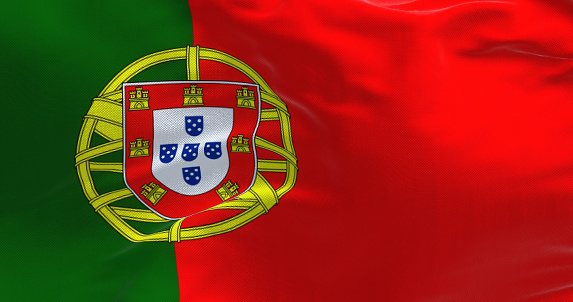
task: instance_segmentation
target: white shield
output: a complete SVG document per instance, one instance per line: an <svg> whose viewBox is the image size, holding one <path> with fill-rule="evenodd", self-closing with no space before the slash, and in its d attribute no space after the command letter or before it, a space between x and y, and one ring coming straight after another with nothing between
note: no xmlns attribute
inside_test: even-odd
<svg viewBox="0 0 573 302"><path fill-rule="evenodd" d="M233 127L233 108L209 107L192 107L188 108L178 108L157 110L153 110L153 120L154 126L152 172L153 176L168 188L183 195L199 195L214 189L225 177L229 169L229 159L227 145L227 141ZM186 121L190 117L202 117L203 127L199 135L193 136L186 131ZM205 153L206 144L212 142L220 142L221 152L220 158L215 159L208 158ZM192 167L200 167L200 181L196 184L192 185L185 181L185 172ZM172 145L176 144L176 152L169 154L174 156L167 164L160 159L160 149L162 145ZM199 144L197 157L190 161L184 159L183 153L185 144Z"/></svg>

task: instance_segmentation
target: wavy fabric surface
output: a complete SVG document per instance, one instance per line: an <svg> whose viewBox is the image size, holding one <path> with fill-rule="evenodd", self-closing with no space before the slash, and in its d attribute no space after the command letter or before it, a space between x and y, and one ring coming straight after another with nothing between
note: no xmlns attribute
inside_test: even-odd
<svg viewBox="0 0 573 302"><path fill-rule="evenodd" d="M567 1L306 1L190 1L195 44L229 53L256 69L289 108L300 172L295 186L270 213L231 233L205 239L175 243L181 301L504 301L571 301L573 293L573 2Z"/></svg>

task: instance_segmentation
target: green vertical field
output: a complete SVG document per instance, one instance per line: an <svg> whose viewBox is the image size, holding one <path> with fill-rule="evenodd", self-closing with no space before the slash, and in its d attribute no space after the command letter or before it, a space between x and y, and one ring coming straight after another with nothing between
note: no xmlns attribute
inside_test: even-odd
<svg viewBox="0 0 573 302"><path fill-rule="evenodd" d="M4 1L0 3L0 108L1 152L0 237L0 301L173 301L178 299L178 287L173 244L163 243L131 243L114 231L89 205L81 190L74 167L75 147L83 116L89 108L91 101L117 72L137 58L156 51L193 44L191 18L187 2L182 0L118 1L45 1L33 0L22 2ZM175 64L141 76L140 80L185 79L185 68ZM116 186L117 178L109 177L109 186Z"/></svg>

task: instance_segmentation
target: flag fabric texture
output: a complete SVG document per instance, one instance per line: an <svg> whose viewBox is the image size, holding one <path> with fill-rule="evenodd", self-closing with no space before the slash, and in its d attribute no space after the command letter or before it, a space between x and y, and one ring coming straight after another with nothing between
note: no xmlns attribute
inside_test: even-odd
<svg viewBox="0 0 573 302"><path fill-rule="evenodd" d="M571 172L573 139L573 5L562 1L292 1L190 1L195 44L229 53L254 68L288 106L299 169L296 186L268 214L231 233L195 241L184 241L175 244L181 299L185 301L205 300L278 301L567 301L573 298L571 266L573 190Z"/></svg>
<svg viewBox="0 0 573 302"><path fill-rule="evenodd" d="M450 301L569 301L573 299L573 136L573 4L567 1L426 1L422 0L288 1L103 1L84 3L62 0L48 2L32 0L19 4L1 3L0 86L4 116L0 121L4 132L2 209L0 213L0 255L2 300L12 301ZM214 49L234 56L255 70L288 108L298 171L295 186L266 214L231 232L206 238L178 242L131 243L93 212L78 183L73 159L82 121L93 99L119 70L147 54L188 45ZM138 74L131 82L185 81L185 64L170 62ZM106 175L94 171L101 193L126 188L121 174ZM200 80L231 80L236 74L227 69L210 70L205 63ZM171 224L136 224L151 233L169 230Z"/></svg>

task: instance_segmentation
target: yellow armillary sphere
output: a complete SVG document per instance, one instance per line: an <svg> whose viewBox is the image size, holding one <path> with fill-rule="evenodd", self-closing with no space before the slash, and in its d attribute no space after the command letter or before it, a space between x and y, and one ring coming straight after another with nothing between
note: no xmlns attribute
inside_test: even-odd
<svg viewBox="0 0 573 302"><path fill-rule="evenodd" d="M83 191L92 207L113 227L122 235L133 242L154 241L177 241L203 238L232 231L250 222L277 204L280 198L293 188L298 170L291 132L290 115L284 102L274 93L261 76L245 63L230 55L213 49L187 46L158 52L142 57L120 71L93 100L91 107L84 118L77 144L75 165ZM175 112L160 106L166 106L160 97L152 98L170 89L183 93L172 93L168 99L185 98L185 103L174 109L183 112L199 112L192 116L183 116L181 120L189 123L186 136L188 140L195 140L203 124L196 126L205 115L205 129L209 118L223 120L236 130L246 126L232 126L241 122L240 113L245 112L254 119L250 141L248 131L240 130L242 134L233 137L230 129L216 145L217 150L211 149L209 143L158 145L159 135L157 123L153 126L153 119L160 117L160 112ZM188 168L179 169L175 176L157 176L161 170L152 170L172 163L163 158L164 145L178 151L179 162L190 163L196 158L188 150L204 149L205 162L216 159L221 163L216 168L225 167L230 171L204 173L205 184L207 178L219 173L220 177L202 191L196 188L202 174L190 180ZM133 77L144 70L159 64L177 60L185 60L187 68L187 81L168 82L129 83ZM225 65L242 73L250 82L200 81L200 63L210 61ZM96 188L98 178L92 177L94 173L124 174L123 188L106 192L99 192ZM184 226L184 220L194 214L200 215L213 210L234 213L209 224ZM185 204L193 205L196 200L218 201L206 208L192 213L183 211L181 215L164 213L163 208L175 213L179 210L178 201L185 197ZM134 130L134 142L128 135L127 118L135 115L141 122L150 124L147 137ZM173 222L169 229L147 234L138 230L131 222L160 223ZM236 168L231 173L233 158L246 158L252 161L251 169ZM127 207L120 201L135 197L146 207ZM235 103L228 108L209 106L208 92L213 101ZM270 125L276 139L260 137L257 133L268 135L269 131L256 132L266 125ZM123 162L109 162L104 155L122 153ZM226 122L216 112L233 112L235 117ZM227 178L240 174L251 175L242 183ZM188 188L170 184L169 181L178 181L186 179ZM93 140L95 133L106 140L100 144ZM208 150L215 150L221 158L209 157ZM244 160L235 160L241 166L249 167ZM128 176L126 167L137 170ZM140 169L149 169L144 173L136 172ZM237 93L228 97L225 92Z"/></svg>

